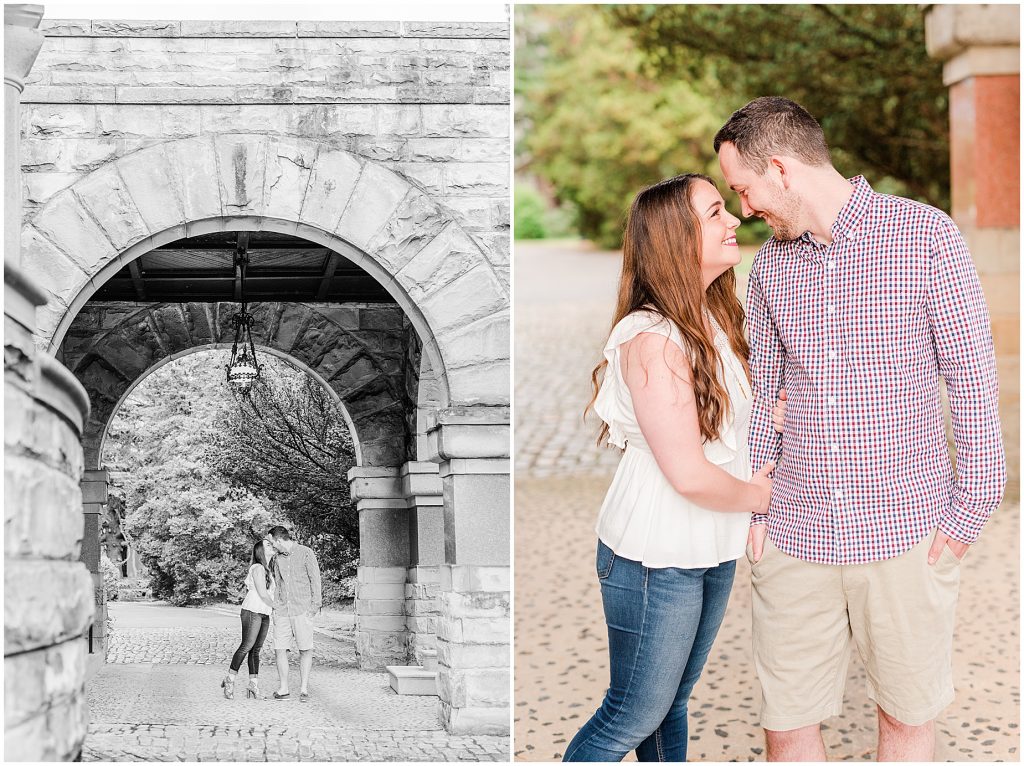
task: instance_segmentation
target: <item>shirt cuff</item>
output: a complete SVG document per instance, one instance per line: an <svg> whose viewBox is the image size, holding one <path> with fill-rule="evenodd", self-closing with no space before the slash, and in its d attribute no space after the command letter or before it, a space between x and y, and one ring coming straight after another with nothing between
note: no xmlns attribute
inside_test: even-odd
<svg viewBox="0 0 1024 766"><path fill-rule="evenodd" d="M750 521L750 526L762 525L766 525L768 522L768 514L762 514L752 513Z"/></svg>
<svg viewBox="0 0 1024 766"><path fill-rule="evenodd" d="M938 524L938 529L956 541L966 544L974 544L978 538L984 525L988 520L989 516L981 517L974 515L956 515L952 509L941 515Z"/></svg>

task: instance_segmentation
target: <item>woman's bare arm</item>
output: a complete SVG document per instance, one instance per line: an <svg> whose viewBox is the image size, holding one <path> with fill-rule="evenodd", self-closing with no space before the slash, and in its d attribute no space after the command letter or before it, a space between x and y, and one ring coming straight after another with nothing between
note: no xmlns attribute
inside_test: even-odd
<svg viewBox="0 0 1024 766"><path fill-rule="evenodd" d="M765 476L772 469L770 464L750 482L740 480L706 459L703 452L690 364L682 350L665 336L652 333L642 333L621 346L623 377L630 391L638 424L660 468L674 489L696 505L713 511L766 513L770 493L770 482Z"/></svg>

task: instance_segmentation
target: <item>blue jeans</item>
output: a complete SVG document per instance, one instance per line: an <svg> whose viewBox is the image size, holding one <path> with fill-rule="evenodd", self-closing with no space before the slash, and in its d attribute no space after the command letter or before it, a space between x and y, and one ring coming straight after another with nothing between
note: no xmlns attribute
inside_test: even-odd
<svg viewBox="0 0 1024 766"><path fill-rule="evenodd" d="M241 643L231 659L230 670L237 672L243 660L247 658L249 675L253 678L259 674L260 653L270 625L270 615L253 612L243 608L240 613L241 617L242 634Z"/></svg>
<svg viewBox="0 0 1024 766"><path fill-rule="evenodd" d="M597 567L609 636L610 686L601 705L568 745L563 761L609 762L620 761L633 749L640 761L685 761L688 741L687 705L692 690L701 673L724 616L735 572L735 560L714 567L697 569L651 568L618 556L604 543L598 542Z"/></svg>

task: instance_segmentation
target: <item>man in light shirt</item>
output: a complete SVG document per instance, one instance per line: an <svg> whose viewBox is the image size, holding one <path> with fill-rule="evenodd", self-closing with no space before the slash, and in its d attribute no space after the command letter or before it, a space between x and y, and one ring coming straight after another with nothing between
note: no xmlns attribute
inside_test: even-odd
<svg viewBox="0 0 1024 766"><path fill-rule="evenodd" d="M844 680L853 642L863 658L879 722L878 760L930 761L934 754L934 718L953 700L952 643L961 559L1003 497L1006 469L999 418L996 368L989 318L978 277L960 231L946 214L923 203L875 192L861 175L847 180L833 168L821 127L807 111L787 98L758 98L733 114L714 139L723 174L740 199L743 215L763 218L775 234L758 252L749 277L747 314L754 399L750 431L751 468L776 462L769 513L752 517L748 557L751 562L754 659L762 690L761 724L765 729L769 760L826 760L819 722L841 712ZM946 380L957 458L956 475L949 460L939 388L939 376ZM782 388L789 396L782 435L773 431L771 407Z"/></svg>
<svg viewBox="0 0 1024 766"><path fill-rule="evenodd" d="M313 633L312 620L322 608L321 578L318 563L312 550L292 540L287 528L275 525L267 534L267 538L277 553L272 564L276 585L276 591L273 608L273 620L276 660L280 681L279 690L272 695L278 700L290 698L287 650L293 637L300 654L300 701L307 702L309 698L308 684L312 665Z"/></svg>

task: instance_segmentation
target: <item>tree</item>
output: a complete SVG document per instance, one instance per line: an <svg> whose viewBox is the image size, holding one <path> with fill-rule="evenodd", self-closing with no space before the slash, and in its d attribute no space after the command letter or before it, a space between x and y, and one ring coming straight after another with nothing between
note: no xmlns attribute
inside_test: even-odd
<svg viewBox="0 0 1024 766"><path fill-rule="evenodd" d="M575 206L580 234L610 248L620 245L624 215L633 196L644 186L683 172L697 171L720 177L710 137L730 114L730 104L722 101L710 75L701 82L685 79L659 83L642 71L644 55L609 15L591 6L533 6L517 10L517 173L536 175L551 185L557 198Z"/></svg>
<svg viewBox="0 0 1024 766"><path fill-rule="evenodd" d="M836 167L847 175L865 172L875 183L887 177L900 183L909 195L944 209L949 208L949 143L947 90L942 81L942 63L926 55L923 12L919 5L853 5L628 5L609 7L605 13L630 33L644 56L645 70L666 85L683 79L703 85L712 82L725 100L741 104L760 95L783 95L800 103L818 119L834 152Z"/></svg>
<svg viewBox="0 0 1024 766"><path fill-rule="evenodd" d="M154 594L180 605L237 598L243 582L255 536L270 525L272 515L263 498L231 485L217 468L217 455L224 448L219 416L230 404L230 395L224 389L222 365L211 364L208 355L195 355L158 369L138 386L112 421L105 464L129 471L124 480L126 511L123 526L141 560L149 567Z"/></svg>
<svg viewBox="0 0 1024 766"><path fill-rule="evenodd" d="M220 455L219 468L233 484L255 494L266 497L283 512L309 545L315 548L325 573L337 580L352 575L358 554L359 533L358 514L349 494L348 470L355 465L354 445L342 412L332 397L320 383L278 358L265 357L263 378L244 396L238 394L224 421L225 448Z"/></svg>

